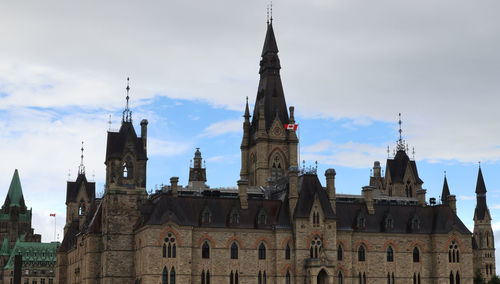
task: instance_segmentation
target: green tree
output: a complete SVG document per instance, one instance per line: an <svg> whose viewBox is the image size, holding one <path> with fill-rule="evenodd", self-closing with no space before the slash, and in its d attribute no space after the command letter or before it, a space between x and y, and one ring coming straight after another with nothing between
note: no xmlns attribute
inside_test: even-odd
<svg viewBox="0 0 500 284"><path fill-rule="evenodd" d="M475 284L486 284L483 278L480 270L478 268L475 272L473 282Z"/></svg>
<svg viewBox="0 0 500 284"><path fill-rule="evenodd" d="M492 279L487 283L490 284L500 284L500 278L496 275L492 277Z"/></svg>

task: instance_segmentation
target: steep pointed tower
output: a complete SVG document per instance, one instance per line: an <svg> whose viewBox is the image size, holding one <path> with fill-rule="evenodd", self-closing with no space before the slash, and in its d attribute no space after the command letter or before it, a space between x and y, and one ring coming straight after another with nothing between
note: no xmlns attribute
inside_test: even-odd
<svg viewBox="0 0 500 284"><path fill-rule="evenodd" d="M271 21L267 26L267 30L260 62L260 79L251 123L250 115L247 101L244 117L245 121L243 125L244 134L241 146L242 159L241 180L248 180L249 186L260 186L272 184L281 177L287 175L289 166L297 166L297 149L298 139L294 131L285 130L284 124L294 124L293 107L290 107L290 115L289 117L280 75L281 66L278 54L278 49Z"/></svg>
<svg viewBox="0 0 500 284"><path fill-rule="evenodd" d="M201 153L198 147L196 150L194 157L194 162L193 167L190 167L189 178L189 182L188 187L199 192L201 192L207 188L206 184L205 184L207 180L206 175L206 169L202 164L203 161Z"/></svg>
<svg viewBox="0 0 500 284"><path fill-rule="evenodd" d="M479 169L476 187L476 198L477 202L474 217L473 248L473 261L474 271L479 270L483 278L487 280L491 279L496 274L495 263L495 246L493 233L491 225L491 221L492 219L486 201L486 189L481 169L480 167Z"/></svg>
<svg viewBox="0 0 500 284"><path fill-rule="evenodd" d="M134 226L140 216L140 207L147 198L146 188L146 174L147 150L146 146L147 120L141 120L141 137L137 137L132 121L132 113L129 108L129 84L127 84L127 103L123 115L121 127L118 132L108 132L106 156L106 179L105 192L101 202L102 210L102 255L101 262L103 283L116 283L116 279L120 279L120 283L134 283L135 279L134 254Z"/></svg>
<svg viewBox="0 0 500 284"><path fill-rule="evenodd" d="M88 182L85 173L85 167L83 163L83 143L82 141L81 156L81 162L78 169L78 175L75 181L67 181L66 207L67 211L66 216L66 224L64 228L64 233L65 235L72 223L77 222L80 229L83 225L89 208L95 197L95 182Z"/></svg>

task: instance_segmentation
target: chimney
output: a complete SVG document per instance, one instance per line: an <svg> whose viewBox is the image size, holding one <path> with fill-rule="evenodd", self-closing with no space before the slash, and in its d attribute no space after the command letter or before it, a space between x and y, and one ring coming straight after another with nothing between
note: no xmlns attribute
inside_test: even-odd
<svg viewBox="0 0 500 284"><path fill-rule="evenodd" d="M456 205L456 196L454 195L449 195L447 199L448 203L449 206L454 213L455 214L457 214Z"/></svg>
<svg viewBox="0 0 500 284"><path fill-rule="evenodd" d="M178 195L178 184L179 178L177 177L172 177L170 178L172 193L174 197L177 197Z"/></svg>
<svg viewBox="0 0 500 284"><path fill-rule="evenodd" d="M248 199L247 194L248 180L244 179L241 179L237 181L238 187L238 194L240 202L241 208L244 209L248 209Z"/></svg>
<svg viewBox="0 0 500 284"><path fill-rule="evenodd" d="M374 177L381 177L381 168L380 163L379 161L375 161L374 163L373 170Z"/></svg>
<svg viewBox="0 0 500 284"><path fill-rule="evenodd" d="M371 186L365 186L363 187L362 188L362 194L364 198L366 206L367 206L368 213L371 215L375 213L374 205L373 192L375 188Z"/></svg>
<svg viewBox="0 0 500 284"><path fill-rule="evenodd" d="M329 198L330 203L334 211L335 213L336 211L336 204L335 200L336 198L335 179L336 173L335 169L331 168L325 171L327 193Z"/></svg>
<svg viewBox="0 0 500 284"><path fill-rule="evenodd" d="M293 216L298 199L298 175L299 171L297 166L292 166L288 168L289 182L289 196L288 198L290 214L289 213L290 218L293 218Z"/></svg>
<svg viewBox="0 0 500 284"><path fill-rule="evenodd" d="M147 129L148 121L147 119L143 119L140 124L141 126L141 139L142 139L144 151L145 150L147 149Z"/></svg>

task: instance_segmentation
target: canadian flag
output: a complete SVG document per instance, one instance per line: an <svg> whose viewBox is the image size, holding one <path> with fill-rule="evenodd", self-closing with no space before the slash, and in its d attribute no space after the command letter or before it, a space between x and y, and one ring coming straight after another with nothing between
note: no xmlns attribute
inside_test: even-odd
<svg viewBox="0 0 500 284"><path fill-rule="evenodd" d="M54 213L50 213L50 217L56 217L56 214Z"/></svg>
<svg viewBox="0 0 500 284"><path fill-rule="evenodd" d="M285 129L290 130L294 130L295 132L298 128L298 124L294 124L296 123L292 124L286 124L284 125Z"/></svg>

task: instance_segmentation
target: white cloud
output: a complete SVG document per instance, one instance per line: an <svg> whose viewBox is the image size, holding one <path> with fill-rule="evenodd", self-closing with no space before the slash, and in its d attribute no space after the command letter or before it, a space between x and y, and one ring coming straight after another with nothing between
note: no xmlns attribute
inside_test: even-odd
<svg viewBox="0 0 500 284"><path fill-rule="evenodd" d="M226 121L221 121L210 124L207 128L205 128L201 135L202 136L214 137L230 133L234 133L241 132L242 130L242 121L240 120L224 120Z"/></svg>
<svg viewBox="0 0 500 284"><path fill-rule="evenodd" d="M171 156L178 155L184 153L188 150L192 149L192 142L168 141L162 140L155 138L149 138L148 141L148 154L155 156Z"/></svg>
<svg viewBox="0 0 500 284"><path fill-rule="evenodd" d="M303 148L301 155L301 159L312 161L317 161L321 164L328 165L337 165L356 168L365 168L375 161L380 159L380 153L384 153L384 148L368 144L350 142L342 144L336 144L327 140L323 140L316 144L308 147Z"/></svg>
<svg viewBox="0 0 500 284"><path fill-rule="evenodd" d="M474 200L475 198L475 196L471 196L461 195L457 197L459 198L457 199L467 201Z"/></svg>

